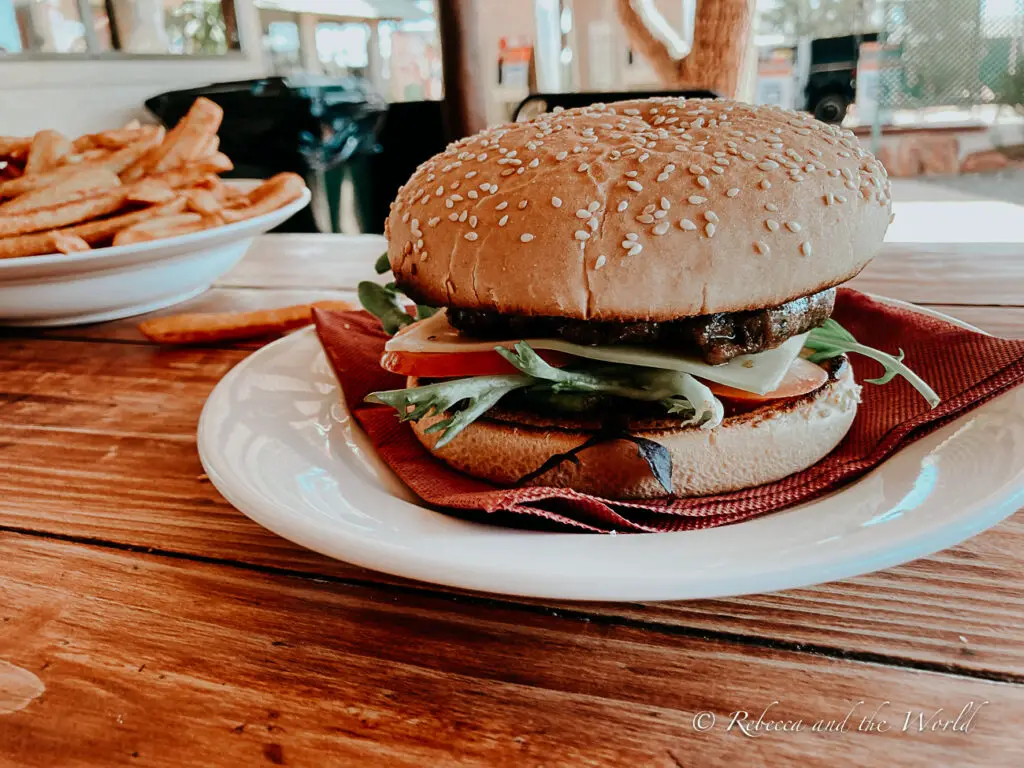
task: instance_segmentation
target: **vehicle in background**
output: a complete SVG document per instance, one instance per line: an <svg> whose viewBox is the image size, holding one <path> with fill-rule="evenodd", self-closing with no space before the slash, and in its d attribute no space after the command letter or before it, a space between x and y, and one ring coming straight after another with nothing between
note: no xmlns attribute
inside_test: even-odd
<svg viewBox="0 0 1024 768"><path fill-rule="evenodd" d="M774 46L760 48L756 101L811 112L817 119L830 123L841 123L850 105L855 101L858 59L861 43L877 41L877 32L828 38L803 39L795 46Z"/></svg>
<svg viewBox="0 0 1024 768"><path fill-rule="evenodd" d="M814 39L810 41L810 62L808 67L806 84L803 90L806 99L803 108L820 120L830 123L842 123L849 106L855 100L858 57L861 43L874 42L879 38L876 32L866 34Z"/></svg>

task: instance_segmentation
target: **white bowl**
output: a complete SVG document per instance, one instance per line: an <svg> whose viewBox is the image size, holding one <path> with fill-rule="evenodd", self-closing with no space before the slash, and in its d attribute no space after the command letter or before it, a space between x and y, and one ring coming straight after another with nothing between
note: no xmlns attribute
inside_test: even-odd
<svg viewBox="0 0 1024 768"><path fill-rule="evenodd" d="M27 326L75 325L123 318L170 306L200 294L242 258L256 236L270 230L307 205L312 197L307 189L301 198L274 212L247 220L176 237L125 246L105 248L67 255L53 254L0 260L0 324Z"/></svg>

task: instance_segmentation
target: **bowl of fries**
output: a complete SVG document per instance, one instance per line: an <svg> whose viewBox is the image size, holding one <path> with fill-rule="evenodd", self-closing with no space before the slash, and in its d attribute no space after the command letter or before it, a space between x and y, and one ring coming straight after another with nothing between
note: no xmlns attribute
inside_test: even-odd
<svg viewBox="0 0 1024 768"><path fill-rule="evenodd" d="M258 183L233 183L218 176L233 167L229 158L219 152L217 134L222 115L219 105L200 98L178 125L166 133L161 127L136 125L70 140L53 130L24 138L0 137L0 325L72 325L126 317L175 304L201 293L242 258L254 238L283 222L310 202L310 194L301 177L287 172Z"/></svg>

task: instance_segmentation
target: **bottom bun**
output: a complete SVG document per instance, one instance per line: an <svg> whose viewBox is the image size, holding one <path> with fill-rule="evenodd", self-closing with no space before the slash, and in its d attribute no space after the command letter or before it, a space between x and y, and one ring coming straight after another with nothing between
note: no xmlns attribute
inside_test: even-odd
<svg viewBox="0 0 1024 768"><path fill-rule="evenodd" d="M845 357L831 368L829 381L815 392L729 417L713 430L685 427L630 430L632 434L658 442L671 453L673 494L668 494L652 475L634 444L621 439L587 448L578 455L579 465L568 461L525 484L562 487L613 499L632 499L711 495L773 482L813 465L834 449L848 432L856 414L860 391ZM417 438L437 457L466 474L502 485L514 485L555 454L568 452L593 436L593 432L480 418L439 451L434 448L438 435L423 431L445 415L424 418L412 425Z"/></svg>

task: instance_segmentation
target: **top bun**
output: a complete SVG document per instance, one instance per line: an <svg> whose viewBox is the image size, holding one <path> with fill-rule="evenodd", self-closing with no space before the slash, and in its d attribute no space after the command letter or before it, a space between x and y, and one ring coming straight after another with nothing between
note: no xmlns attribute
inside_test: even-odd
<svg viewBox="0 0 1024 768"><path fill-rule="evenodd" d="M501 125L459 141L421 165L399 193L387 221L390 263L399 286L418 302L527 315L552 315L583 319L664 321L689 316L774 306L842 282L856 275L870 260L882 240L891 217L889 185L884 168L849 132L788 110L724 100L654 98L577 108L543 115L529 122Z"/></svg>

